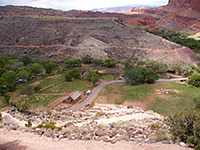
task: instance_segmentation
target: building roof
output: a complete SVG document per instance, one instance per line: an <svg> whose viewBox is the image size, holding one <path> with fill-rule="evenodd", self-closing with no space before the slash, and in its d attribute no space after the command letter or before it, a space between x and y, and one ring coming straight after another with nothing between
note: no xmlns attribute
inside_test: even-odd
<svg viewBox="0 0 200 150"><path fill-rule="evenodd" d="M81 96L81 95L78 91L73 94L71 96L72 99L75 100Z"/></svg>

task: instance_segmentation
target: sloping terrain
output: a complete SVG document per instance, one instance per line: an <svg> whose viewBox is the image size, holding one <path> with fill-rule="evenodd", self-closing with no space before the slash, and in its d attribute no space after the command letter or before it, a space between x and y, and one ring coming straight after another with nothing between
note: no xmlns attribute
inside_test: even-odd
<svg viewBox="0 0 200 150"><path fill-rule="evenodd" d="M3 16L0 20L0 52L10 54L27 54L35 56L45 56L54 60L60 61L62 57L70 56L75 58L79 58L87 54L100 59L111 58L115 60L120 61L130 58L136 61L141 60L153 59L154 60L166 63L170 66L188 64L195 64L195 58L194 60L195 53L188 48L175 44L156 36L150 34L137 28L131 27L121 24L114 20L110 19L100 19L96 18L92 19L87 18L83 19L60 17L49 17L24 16L26 17L18 16Z"/></svg>

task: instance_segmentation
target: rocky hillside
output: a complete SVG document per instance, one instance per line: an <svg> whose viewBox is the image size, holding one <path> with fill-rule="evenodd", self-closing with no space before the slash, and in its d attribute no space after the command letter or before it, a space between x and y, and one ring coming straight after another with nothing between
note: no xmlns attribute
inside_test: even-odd
<svg viewBox="0 0 200 150"><path fill-rule="evenodd" d="M116 19L85 19L81 18L79 19L60 17L55 17L43 16L39 17L33 16L2 16L0 20L0 52L10 54L26 54L36 56L44 56L58 61L62 60L61 58L68 56L79 58L87 54L100 59L111 58L118 61L124 60L130 58L136 61L139 60L145 60L150 59L163 62L170 66L188 64L195 64L195 53L188 48L175 44L156 36L150 34L137 28L132 27L128 27Z"/></svg>
<svg viewBox="0 0 200 150"><path fill-rule="evenodd" d="M141 108L129 106L130 107L123 106L98 104L90 109L69 112L64 110L60 111L52 110L51 114L46 112L43 110L37 110L31 111L27 114L22 113L12 110L6 110L2 113L3 117L3 121L0 125L10 129L20 130L46 136L48 137L61 139L66 138L70 140L94 140L115 143L122 140L138 142L138 143L143 142L149 143L150 142L156 142L156 138L155 135L158 130L162 130L163 134L165 134L165 138L159 140L165 140L170 139L169 128L164 122L164 118L160 115L151 111L144 112ZM54 130L50 130L43 128L39 128L35 126L42 123L45 124L53 120L56 122L56 126L62 127L62 131ZM32 128L25 128L25 124L29 119L32 123ZM167 142L170 143L170 141Z"/></svg>
<svg viewBox="0 0 200 150"><path fill-rule="evenodd" d="M167 6L161 7L159 8L160 12L159 10L154 17L160 18L156 25L158 28L176 31L187 33L191 34L200 32L200 1L198 0L169 0L169 2Z"/></svg>
<svg viewBox="0 0 200 150"><path fill-rule="evenodd" d="M104 149L114 149L119 150L123 149L138 150L143 149L147 150L151 149L158 150L166 150L170 149L177 150L189 150L186 144L178 142L174 143L170 140L171 135L170 134L168 125L164 122L164 117L152 111L143 111L141 108L129 106L109 105L98 104L91 108L75 111L71 111L59 110L61 111L52 110L51 113L44 110L34 110L27 113L21 113L13 109L8 109L3 111L3 120L0 124L0 132L2 133L0 137L0 149L13 149L20 150L24 149L37 150L42 149L46 150L61 149L66 149L66 148L74 150L81 149L86 150L91 149L95 149L99 150ZM52 125L46 126L46 124L54 119L56 126L62 127L62 131L61 128L51 129ZM25 123L29 120L33 123L31 127L25 127ZM41 123L44 125L47 127L42 127ZM39 123L41 127L36 127Z"/></svg>

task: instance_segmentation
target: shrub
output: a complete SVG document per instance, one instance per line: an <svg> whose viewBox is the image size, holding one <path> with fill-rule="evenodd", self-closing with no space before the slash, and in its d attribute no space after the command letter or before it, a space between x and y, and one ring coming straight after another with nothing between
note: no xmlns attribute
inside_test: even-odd
<svg viewBox="0 0 200 150"><path fill-rule="evenodd" d="M51 121L47 123L46 123L44 127L42 128L50 129L55 130L53 129L62 130L62 127L57 127L55 126L56 122L52 121Z"/></svg>
<svg viewBox="0 0 200 150"><path fill-rule="evenodd" d="M9 104L10 96L6 94L4 94L4 98L7 104Z"/></svg>
<svg viewBox="0 0 200 150"><path fill-rule="evenodd" d="M39 124L35 127L38 128L43 128L45 126L42 124L43 123Z"/></svg>
<svg viewBox="0 0 200 150"><path fill-rule="evenodd" d="M53 112L49 109L46 109L47 114L51 115L52 113Z"/></svg>
<svg viewBox="0 0 200 150"><path fill-rule="evenodd" d="M40 92L41 88L41 86L39 85L35 86L34 89L35 93L36 93Z"/></svg>
<svg viewBox="0 0 200 150"><path fill-rule="evenodd" d="M165 140L169 140L168 135L167 137L166 131L162 130L164 129L160 129L156 131L154 136L151 137L151 139L156 140L156 142L162 141Z"/></svg>
<svg viewBox="0 0 200 150"><path fill-rule="evenodd" d="M177 113L173 115L170 115L168 119L168 122L170 126L170 131L173 136L173 140L174 140L178 139L188 144L193 147L195 147L196 150L199 148L200 142L200 113L199 109L195 109L191 108L192 109L188 109L182 112Z"/></svg>
<svg viewBox="0 0 200 150"><path fill-rule="evenodd" d="M196 109L200 109L200 97L197 98L196 96L193 100L196 105Z"/></svg>
<svg viewBox="0 0 200 150"><path fill-rule="evenodd" d="M72 81L72 76L70 74L66 74L65 77L65 81L70 81L68 82Z"/></svg>
<svg viewBox="0 0 200 150"><path fill-rule="evenodd" d="M28 85L26 85L26 87L25 85L21 91L20 91L19 95L28 95L29 96L33 94L32 90L32 86Z"/></svg>
<svg viewBox="0 0 200 150"><path fill-rule="evenodd" d="M28 120L28 123L24 125L27 127L32 127L32 124L30 120Z"/></svg>
<svg viewBox="0 0 200 150"><path fill-rule="evenodd" d="M10 99L9 102L10 105L15 107L19 110L17 111L25 111L29 109L30 107L30 103L28 102L28 98L29 99L27 95L20 95L19 97Z"/></svg>
<svg viewBox="0 0 200 150"><path fill-rule="evenodd" d="M200 87L200 74L198 73L192 73L194 74L190 74L192 75L188 77L188 84L192 85L196 87Z"/></svg>

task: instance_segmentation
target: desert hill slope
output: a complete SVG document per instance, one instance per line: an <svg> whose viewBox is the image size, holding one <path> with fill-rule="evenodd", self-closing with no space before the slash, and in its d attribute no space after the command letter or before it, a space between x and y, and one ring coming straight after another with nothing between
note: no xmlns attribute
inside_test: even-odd
<svg viewBox="0 0 200 150"><path fill-rule="evenodd" d="M61 60L60 58L68 56L78 58L88 54L94 57L102 59L109 58L119 61L129 58L136 60L145 60L150 59L160 61L166 63L170 66L186 64L195 64L195 53L188 48L175 44L156 36L150 34L140 29L132 27L128 27L125 25L119 23L115 20L110 19L84 18L76 19L74 18L56 17L14 16L5 16L0 18L0 53L15 54L43 55L55 60ZM36 48L40 52L36 52Z"/></svg>

